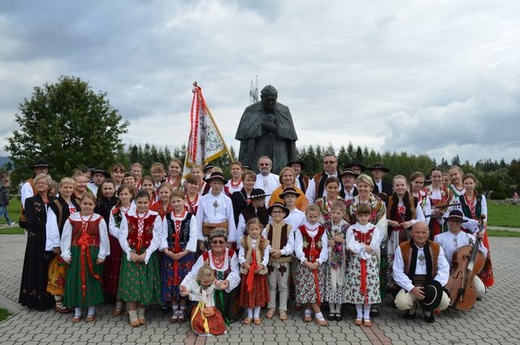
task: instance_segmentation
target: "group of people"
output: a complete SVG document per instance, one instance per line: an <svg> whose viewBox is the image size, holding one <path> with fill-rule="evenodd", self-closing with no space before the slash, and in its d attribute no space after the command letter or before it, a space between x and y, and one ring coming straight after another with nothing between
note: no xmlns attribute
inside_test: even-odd
<svg viewBox="0 0 520 345"><path fill-rule="evenodd" d="M472 283L480 299L494 283L486 227L487 206L485 197L476 192L476 178L454 166L448 171L450 182L443 181L443 171L435 167L428 174L428 186L424 173L414 172L409 179L395 174L391 186L382 178L389 169L378 163L368 168L354 161L339 172L337 158L331 153L323 157L323 171L310 177L304 175L305 164L300 161L291 161L277 175L272 173L272 160L262 155L257 162L258 174L239 162L231 163L229 181L219 167L194 165L187 179L182 176L182 161L173 157L166 170L160 162L152 164L149 176L142 176L143 167L135 162L128 173L122 164L116 164L109 173L99 169L80 169L56 185L48 174L50 166L41 160L34 165L35 178L27 181L21 188L23 210L20 222L27 230L28 237L19 302L38 311L52 308L61 313L73 312L72 322L95 321L95 306L104 302L114 303L113 316L121 315L126 307L132 328L146 324L145 306L160 305L171 312L170 323L189 321L199 335L224 334L229 323L239 320L245 325L262 325L261 309L266 306L265 318L278 318L284 322L289 316L288 301L292 299L305 321L324 326L342 319L341 309L344 304L353 304L356 309L355 325L370 327L378 305L387 294L395 297L395 305L407 319L415 318L418 305L427 322L433 322L435 313L456 303L456 297L447 295L445 288L450 285L450 265L459 247L476 244L486 263ZM321 309L327 305L327 318Z"/></svg>

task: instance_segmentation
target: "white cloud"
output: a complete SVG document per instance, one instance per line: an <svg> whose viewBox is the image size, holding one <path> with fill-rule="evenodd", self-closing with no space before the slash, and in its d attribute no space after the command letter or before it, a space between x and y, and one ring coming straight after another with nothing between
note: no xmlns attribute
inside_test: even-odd
<svg viewBox="0 0 520 345"><path fill-rule="evenodd" d="M154 1L148 0L76 2L56 0L43 3L10 2L0 5L0 43L4 48L0 53L0 83L8 86L0 96L0 156L7 138L17 126L13 118L20 102L31 95L32 87L55 82L61 74L77 76L90 82L93 89L107 92L113 106L131 121L130 131L124 138L128 143L179 146L187 141L191 85L196 79L202 87L205 97L228 143L238 150L234 136L243 108L249 104L249 84L258 74L260 88L269 83L278 88L280 102L290 107L299 137L298 145L359 145L383 151L391 150L430 154L438 160L458 155L464 160L518 158L518 118L519 44L520 26L516 17L520 4L514 0L501 2L500 6L487 1L403 1L399 2L275 1Z"/></svg>

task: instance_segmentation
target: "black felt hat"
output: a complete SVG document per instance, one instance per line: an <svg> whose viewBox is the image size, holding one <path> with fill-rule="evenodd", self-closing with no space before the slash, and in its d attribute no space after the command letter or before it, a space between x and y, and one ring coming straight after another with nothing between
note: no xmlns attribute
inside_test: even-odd
<svg viewBox="0 0 520 345"><path fill-rule="evenodd" d="M270 217L273 210L273 209L277 207L282 209L285 213L284 219L285 218L290 214L290 213L289 209L285 207L284 203L276 202L268 208L267 213L268 211L268 213Z"/></svg>
<svg viewBox="0 0 520 345"><path fill-rule="evenodd" d="M367 168L367 170L381 170L385 172L389 172L390 170L386 167L380 163L376 163L371 167Z"/></svg>
<svg viewBox="0 0 520 345"><path fill-rule="evenodd" d="M435 280L433 280L426 283L423 290L425 296L423 300L419 301L419 305L423 311L434 311L439 305L441 301L443 294L444 289L440 283Z"/></svg>

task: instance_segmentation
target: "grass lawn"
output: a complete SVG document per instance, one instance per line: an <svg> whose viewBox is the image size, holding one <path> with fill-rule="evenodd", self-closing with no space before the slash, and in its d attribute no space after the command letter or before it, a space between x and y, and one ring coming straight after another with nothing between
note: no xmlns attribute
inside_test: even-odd
<svg viewBox="0 0 520 345"><path fill-rule="evenodd" d="M10 314L11 313L7 310L3 308L0 308L0 322L6 319Z"/></svg>
<svg viewBox="0 0 520 345"><path fill-rule="evenodd" d="M8 208L9 217L11 220L11 222L16 222L18 225L21 210L20 203L20 199L16 197L11 199ZM7 227L7 223L4 217L0 221L1 226L0 230L0 234L24 234L24 229L17 227L11 228Z"/></svg>
<svg viewBox="0 0 520 345"><path fill-rule="evenodd" d="M516 228L520 227L520 206L508 205L496 205L488 203L488 214L489 218L488 220L488 224L493 226L516 227Z"/></svg>

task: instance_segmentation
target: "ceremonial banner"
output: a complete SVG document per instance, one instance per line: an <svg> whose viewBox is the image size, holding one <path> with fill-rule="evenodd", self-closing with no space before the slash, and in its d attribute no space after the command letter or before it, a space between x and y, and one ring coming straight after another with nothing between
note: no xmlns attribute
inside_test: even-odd
<svg viewBox="0 0 520 345"><path fill-rule="evenodd" d="M191 171L191 167L196 164L204 166L208 163L218 158L227 152L231 156L222 136L206 103L202 94L201 88L195 81L193 91L193 97L190 115L190 122L191 126L183 172L184 177L188 176Z"/></svg>

